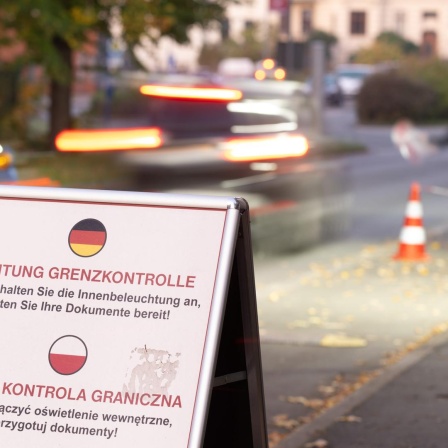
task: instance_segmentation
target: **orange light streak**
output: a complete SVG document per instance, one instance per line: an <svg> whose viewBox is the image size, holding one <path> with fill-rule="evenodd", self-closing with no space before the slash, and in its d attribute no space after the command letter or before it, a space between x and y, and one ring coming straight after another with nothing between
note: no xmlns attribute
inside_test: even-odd
<svg viewBox="0 0 448 448"><path fill-rule="evenodd" d="M223 146L223 156L226 160L238 162L239 161L253 161L301 157L305 155L308 151L309 147L307 139L301 135L292 135L290 136L279 136L267 138L245 138L228 140Z"/></svg>
<svg viewBox="0 0 448 448"><path fill-rule="evenodd" d="M0 184L5 185L29 186L52 187L56 187L60 185L60 182L46 177L42 177L44 178L27 179L23 180L9 181L0 182Z"/></svg>
<svg viewBox="0 0 448 448"><path fill-rule="evenodd" d="M55 144L58 151L65 152L84 152L107 151L125 150L146 149L152 149L160 147L163 143L161 130L158 128L134 128L126 129L105 129L71 130L65 130L58 134L55 140Z"/></svg>

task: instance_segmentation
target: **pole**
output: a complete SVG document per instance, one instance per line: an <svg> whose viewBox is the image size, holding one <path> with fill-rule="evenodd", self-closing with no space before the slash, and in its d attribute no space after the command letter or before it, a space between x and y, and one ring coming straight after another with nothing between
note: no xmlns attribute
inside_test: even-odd
<svg viewBox="0 0 448 448"><path fill-rule="evenodd" d="M288 0L287 9L287 26L288 28L286 50L286 66L288 75L294 71L294 45L292 33L291 18L292 20L291 10L292 0Z"/></svg>
<svg viewBox="0 0 448 448"><path fill-rule="evenodd" d="M313 119L314 130L317 134L321 134L324 132L323 119L324 93L324 77L325 55L325 47L323 41L313 41L311 45L312 77L312 97Z"/></svg>

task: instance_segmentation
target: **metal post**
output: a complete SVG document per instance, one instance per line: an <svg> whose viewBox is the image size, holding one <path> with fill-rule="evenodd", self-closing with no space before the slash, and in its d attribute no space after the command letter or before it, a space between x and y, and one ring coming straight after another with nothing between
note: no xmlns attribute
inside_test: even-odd
<svg viewBox="0 0 448 448"><path fill-rule="evenodd" d="M311 43L312 81L312 93L313 123L314 131L318 134L322 134L324 130L323 121L324 91L324 77L325 55L325 47L323 41L315 41Z"/></svg>
<svg viewBox="0 0 448 448"><path fill-rule="evenodd" d="M291 18L291 10L292 0L288 0L287 9L287 19L288 33L286 47L286 66L288 74L291 74L294 70L294 45L292 33Z"/></svg>

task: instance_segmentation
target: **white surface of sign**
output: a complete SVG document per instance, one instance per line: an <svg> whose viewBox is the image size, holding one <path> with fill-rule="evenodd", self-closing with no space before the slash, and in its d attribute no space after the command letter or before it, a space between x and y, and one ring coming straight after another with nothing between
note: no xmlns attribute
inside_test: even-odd
<svg viewBox="0 0 448 448"><path fill-rule="evenodd" d="M392 127L391 136L391 140L398 148L402 157L407 160L413 163L420 162L427 157L435 154L438 152L438 148L433 144L431 142L427 133L417 128L408 120L400 120Z"/></svg>
<svg viewBox="0 0 448 448"><path fill-rule="evenodd" d="M0 439L5 447L62 447L188 447L211 311L227 210L135 204L94 203L73 201L1 197L0 202L1 217L0 294L0 330L2 363L0 369Z"/></svg>

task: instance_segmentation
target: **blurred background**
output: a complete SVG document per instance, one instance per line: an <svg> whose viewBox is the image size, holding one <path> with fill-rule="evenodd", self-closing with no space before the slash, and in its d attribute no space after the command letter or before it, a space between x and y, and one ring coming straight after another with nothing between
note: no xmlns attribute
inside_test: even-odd
<svg viewBox="0 0 448 448"><path fill-rule="evenodd" d="M253 203L255 245L269 249L300 248L346 233L351 220L352 189L349 162L334 156L365 153L371 144L369 135L357 136L355 126L383 126L386 141L395 123L403 119L423 125L438 126L435 138L439 146L445 143L444 121L448 112L446 10L437 3L408 7L405 3L383 4L367 3L361 8L340 8L336 2L275 0L203 2L172 1L165 3L139 1L127 2L53 2L30 9L26 0L3 6L0 21L2 36L0 44L0 136L4 148L2 176L5 181L67 186L244 195ZM420 141L429 140L418 152L396 143L389 155L402 158L404 168L434 152L430 137L420 132ZM96 130L101 131L102 148L87 145ZM216 97L212 87L238 95L232 98ZM230 155L236 145L246 151L245 157ZM159 133L156 144L147 140L146 133ZM118 132L138 128L142 137Z"/></svg>
<svg viewBox="0 0 448 448"><path fill-rule="evenodd" d="M309 421L317 407L328 408L329 396L335 397L365 374L384 364L385 355L405 349L446 321L447 196L448 42L448 5L437 0L344 2L333 0L234 0L107 1L53 0L41 3L17 0L0 5L0 182L6 184L241 196L248 200L251 214L270 444L277 447L293 431ZM394 257L400 238L409 190L416 183L424 211L424 233L418 244L425 258L396 261ZM321 400L310 405L309 397ZM419 282L432 280L431 286Z"/></svg>

